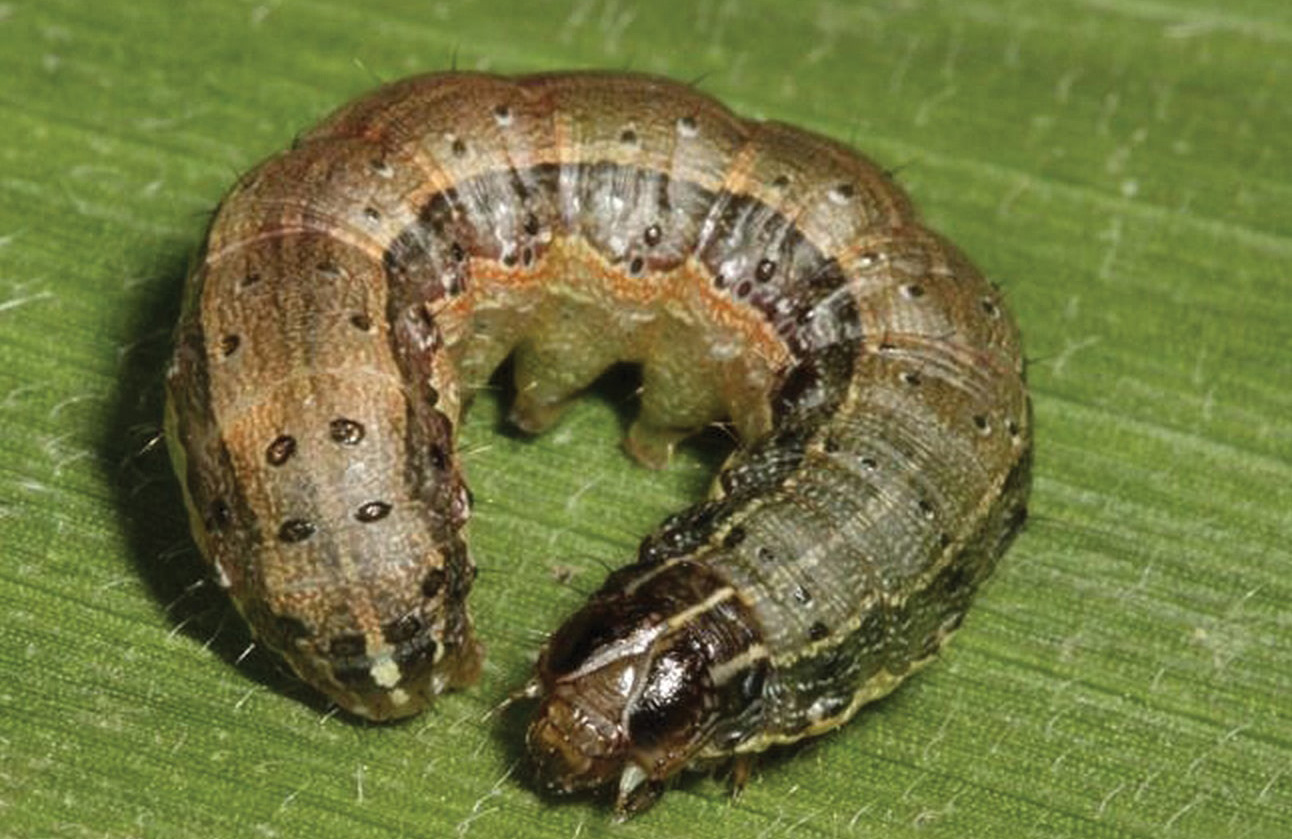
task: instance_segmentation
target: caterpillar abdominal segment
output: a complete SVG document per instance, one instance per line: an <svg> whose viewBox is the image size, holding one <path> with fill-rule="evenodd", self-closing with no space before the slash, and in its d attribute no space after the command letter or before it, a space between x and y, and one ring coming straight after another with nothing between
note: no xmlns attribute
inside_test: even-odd
<svg viewBox="0 0 1292 839"><path fill-rule="evenodd" d="M397 81L351 103L241 179L223 201L189 281L168 380L167 437L200 549L258 636L344 709L377 720L413 715L442 690L472 683L483 657L465 603L476 570L462 535L471 507L453 438L471 387L514 354L516 424L536 433L556 422L568 399L616 361L642 365L641 407L626 444L643 463L663 465L676 442L718 418L730 417L741 441L706 500L668 519L547 642L527 694L539 702L527 740L542 783L556 791L614 787L621 816L643 810L681 769L820 734L840 725L936 654L1025 518L1033 434L1018 333L998 293L950 243L922 226L907 198L874 163L833 142L790 126L741 120L714 100L676 83L642 75L577 73L511 77L453 73Z"/></svg>

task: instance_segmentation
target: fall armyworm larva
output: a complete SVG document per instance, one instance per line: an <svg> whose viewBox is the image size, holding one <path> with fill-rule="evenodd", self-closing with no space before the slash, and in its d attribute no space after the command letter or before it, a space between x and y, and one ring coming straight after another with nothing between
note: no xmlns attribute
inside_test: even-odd
<svg viewBox="0 0 1292 839"><path fill-rule="evenodd" d="M643 463L663 466L677 440L727 416L741 441L706 500L670 518L547 643L526 694L539 702L527 739L543 784L560 792L616 784L619 814L646 808L681 768L811 736L838 726L934 655L1025 518L1031 459L1031 418L1018 333L998 293L950 243L922 226L906 196L875 163L834 142L788 125L744 120L690 87L643 75L579 73L508 77L452 72L397 81L349 104L242 178L222 202L189 280L168 382L168 439L200 549L259 638L347 711L378 720L414 714L442 689L470 684L482 661L465 602L476 571L462 535L471 504L453 439L469 389L515 353L515 423L534 433L554 423L569 398L618 360L642 365L641 407L626 444Z"/></svg>

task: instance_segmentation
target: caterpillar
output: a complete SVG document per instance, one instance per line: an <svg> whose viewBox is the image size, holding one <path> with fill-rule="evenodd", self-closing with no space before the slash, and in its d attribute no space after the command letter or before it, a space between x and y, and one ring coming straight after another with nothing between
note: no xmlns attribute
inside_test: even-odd
<svg viewBox="0 0 1292 839"><path fill-rule="evenodd" d="M754 753L836 728L930 659L960 623L973 595L1024 521L1030 481L1032 422L1018 331L999 293L950 242L922 226L908 198L875 163L831 140L784 124L744 120L692 87L637 73L563 73L510 77L458 72L405 78L349 103L239 180L221 203L188 279L167 380L167 439L198 547L258 638L343 709L377 721L414 715L442 690L471 684L483 657L465 604L476 570L463 536L472 505L454 435L472 388L509 357L514 358L513 422L528 433L552 426L570 398L616 361L641 365L640 409L625 442L639 461L662 467L680 439L726 418L740 440L707 499L669 518L546 643L523 695L538 702L526 739L542 785L557 792L612 787L620 816L644 810L682 769Z"/></svg>

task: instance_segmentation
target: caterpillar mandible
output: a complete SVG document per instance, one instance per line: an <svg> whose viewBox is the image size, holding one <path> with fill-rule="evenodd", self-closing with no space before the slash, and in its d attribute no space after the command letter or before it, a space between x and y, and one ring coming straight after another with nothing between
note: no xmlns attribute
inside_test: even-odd
<svg viewBox="0 0 1292 839"><path fill-rule="evenodd" d="M258 637L345 710L380 721L416 713L439 691L473 682L483 657L465 603L476 571L462 535L472 506L453 438L469 389L514 353L516 425L535 433L554 423L568 399L616 361L642 365L641 409L625 441L639 461L663 466L676 442L717 419L729 418L740 440L708 499L668 519L547 642L526 695L539 701L527 740L543 784L559 792L614 785L620 815L641 811L683 767L743 755L833 729L929 659L959 623L975 591L1024 521L1030 480L1032 423L1018 332L999 294L953 245L921 225L908 198L877 165L831 140L776 122L745 121L693 88L643 74L567 73L511 77L452 72L399 80L349 104L241 179L222 201L189 279L167 383L167 438L199 548Z"/></svg>

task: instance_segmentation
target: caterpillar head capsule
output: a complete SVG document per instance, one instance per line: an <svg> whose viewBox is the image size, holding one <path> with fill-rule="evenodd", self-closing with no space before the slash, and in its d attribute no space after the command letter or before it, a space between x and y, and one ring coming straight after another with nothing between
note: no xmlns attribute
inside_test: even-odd
<svg viewBox="0 0 1292 839"><path fill-rule="evenodd" d="M598 594L563 624L546 645L526 695L540 700L526 742L541 784L552 792L565 793L617 785L616 813L622 819L648 808L661 794L666 780L704 756L717 739L726 741L748 730L749 719L729 731L719 721L733 719L732 709L756 707L766 663L756 654L755 628L732 588L685 560L630 586L623 582L641 573L643 565L631 566L611 576Z"/></svg>
<svg viewBox="0 0 1292 839"><path fill-rule="evenodd" d="M528 730L527 743L541 783L552 792L565 793L618 784L616 811L622 818L648 808L662 792L664 780L689 763L706 740L716 716L718 696L711 681L704 647L693 626L670 633L668 622L657 615L641 614L636 621L624 622L616 603L598 600L579 612L552 638L543 655L531 693L541 697L539 708Z"/></svg>

